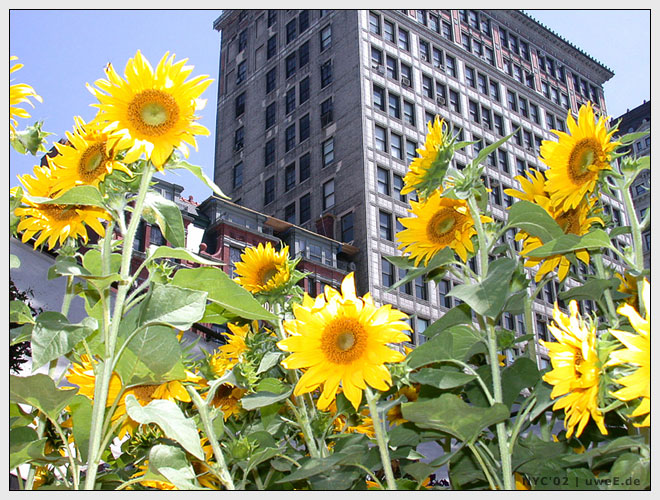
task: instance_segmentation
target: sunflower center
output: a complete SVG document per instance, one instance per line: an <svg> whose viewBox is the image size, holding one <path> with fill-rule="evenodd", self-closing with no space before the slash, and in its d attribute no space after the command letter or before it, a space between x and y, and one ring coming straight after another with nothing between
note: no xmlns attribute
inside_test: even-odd
<svg viewBox="0 0 660 500"><path fill-rule="evenodd" d="M174 97L170 94L161 90L151 89L147 89L135 95L133 99L128 106L128 119L137 131L149 137L157 137L166 134L173 126L179 118L179 107Z"/></svg>
<svg viewBox="0 0 660 500"><path fill-rule="evenodd" d="M40 205L39 210L46 215L47 218L56 221L62 222L66 222L70 221L74 219L78 216L75 205Z"/></svg>
<svg viewBox="0 0 660 500"><path fill-rule="evenodd" d="M264 285L268 283L270 279L271 279L278 273L278 269L273 265L269 265L269 266L262 269L260 273L261 277L261 281Z"/></svg>
<svg viewBox="0 0 660 500"><path fill-rule="evenodd" d="M453 230L457 223L457 219L455 211L449 208L443 208L436 212L430 220L427 226L427 236L433 243L446 245L453 240L454 234Z"/></svg>
<svg viewBox="0 0 660 500"><path fill-rule="evenodd" d="M579 214L577 210L571 209L564 213L557 221L562 228L565 234L573 234L580 235L580 221Z"/></svg>
<svg viewBox="0 0 660 500"><path fill-rule="evenodd" d="M99 142L91 145L84 151L80 158L78 166L78 172L82 181L88 181L97 177L97 172L102 169L107 158L105 151L105 142Z"/></svg>
<svg viewBox="0 0 660 500"><path fill-rule="evenodd" d="M357 319L351 318L336 318L326 326L321 341L321 348L327 359L333 363L342 364L349 364L358 359L363 355L366 349L367 339L368 335L364 327Z"/></svg>
<svg viewBox="0 0 660 500"><path fill-rule="evenodd" d="M139 385L131 388L131 392L133 392L136 398L140 401L150 401L152 398L153 393L154 393L158 386L156 385Z"/></svg>
<svg viewBox="0 0 660 500"><path fill-rule="evenodd" d="M575 182L581 182L585 177L593 175L589 167L599 161L601 149L598 141L592 138L587 138L581 140L575 144L570 154L569 161L568 176Z"/></svg>

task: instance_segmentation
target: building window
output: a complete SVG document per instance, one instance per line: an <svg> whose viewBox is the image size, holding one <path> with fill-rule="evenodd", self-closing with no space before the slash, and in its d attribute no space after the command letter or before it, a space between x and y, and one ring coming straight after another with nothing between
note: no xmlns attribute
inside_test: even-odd
<svg viewBox="0 0 660 500"><path fill-rule="evenodd" d="M300 198L299 203L299 224L302 224L310 220L311 216L311 197L309 192Z"/></svg>
<svg viewBox="0 0 660 500"><path fill-rule="evenodd" d="M430 46L428 42L424 40L420 39L419 42L419 48L420 56L423 61L430 62Z"/></svg>
<svg viewBox="0 0 660 500"><path fill-rule="evenodd" d="M429 26L433 31L440 33L440 24L438 16L430 13L428 14Z"/></svg>
<svg viewBox="0 0 660 500"><path fill-rule="evenodd" d="M243 181L243 163L239 162L238 164L234 165L233 169L232 180L233 189L241 188Z"/></svg>
<svg viewBox="0 0 660 500"><path fill-rule="evenodd" d="M299 15L298 20L299 28L299 32L302 33L309 28L309 11L307 10L303 10Z"/></svg>
<svg viewBox="0 0 660 500"><path fill-rule="evenodd" d="M471 87L476 89L475 71L473 68L466 65L464 69L465 69L465 75L466 83Z"/></svg>
<svg viewBox="0 0 660 500"><path fill-rule="evenodd" d="M520 112L524 117L528 118L529 116L529 108L527 99L520 97L518 100L519 104Z"/></svg>
<svg viewBox="0 0 660 500"><path fill-rule="evenodd" d="M323 184L323 198L322 200L323 210L330 208L335 205L335 188L334 179L328 181Z"/></svg>
<svg viewBox="0 0 660 500"><path fill-rule="evenodd" d="M309 40L301 45L298 51L298 56L299 64L298 64L300 68L304 67L309 61Z"/></svg>
<svg viewBox="0 0 660 500"><path fill-rule="evenodd" d="M340 223L341 229L341 242L352 242L354 239L354 212L350 212L341 217Z"/></svg>
<svg viewBox="0 0 660 500"><path fill-rule="evenodd" d="M309 77L305 77L304 79L300 81L299 86L299 105L305 102L309 99L310 91L310 82Z"/></svg>
<svg viewBox="0 0 660 500"><path fill-rule="evenodd" d="M299 162L299 182L302 182L310 177L310 163L311 158L309 152L300 157Z"/></svg>
<svg viewBox="0 0 660 500"><path fill-rule="evenodd" d="M538 106L532 103L530 103L530 115L532 119L536 124L540 124L540 117L539 113Z"/></svg>
<svg viewBox="0 0 660 500"><path fill-rule="evenodd" d="M236 97L235 100L235 117L239 117L240 116L244 113L245 109L245 93L242 93Z"/></svg>
<svg viewBox="0 0 660 500"><path fill-rule="evenodd" d="M415 324L415 334L417 338L416 343L420 345L426 342L426 336L423 335L423 332L427 329L429 324L429 320L424 318L416 317Z"/></svg>
<svg viewBox="0 0 660 500"><path fill-rule="evenodd" d="M302 142L310 137L310 124L309 113L300 118L299 123L299 142Z"/></svg>
<svg viewBox="0 0 660 500"><path fill-rule="evenodd" d="M286 78L288 78L294 75L296 71L296 55L297 54L293 53L288 56L287 57L285 61L285 70Z"/></svg>
<svg viewBox="0 0 660 500"><path fill-rule="evenodd" d="M424 96L433 99L434 95L433 88L433 81L430 77L426 75L422 75L422 91Z"/></svg>
<svg viewBox="0 0 660 500"><path fill-rule="evenodd" d="M277 16L278 10L270 9L268 10L267 25L268 27L272 26L276 21L277 20Z"/></svg>
<svg viewBox="0 0 660 500"><path fill-rule="evenodd" d="M237 151L243 148L244 142L244 129L245 128L241 127L235 131L234 146L234 150Z"/></svg>
<svg viewBox="0 0 660 500"><path fill-rule="evenodd" d="M296 213L295 202L293 202L285 207L284 214L284 219L285 221L290 223L295 224L295 217Z"/></svg>
<svg viewBox="0 0 660 500"><path fill-rule="evenodd" d="M331 25L327 25L321 30L320 35L320 51L322 52L331 46L332 42L332 32Z"/></svg>
<svg viewBox="0 0 660 500"><path fill-rule="evenodd" d="M504 150L500 149L499 148L497 152L498 156L498 165L500 169L504 172L508 174L510 170L509 165L508 153Z"/></svg>
<svg viewBox="0 0 660 500"><path fill-rule="evenodd" d="M388 111L390 116L394 118L400 119L401 112L400 105L400 97L397 95L390 92L388 95Z"/></svg>
<svg viewBox="0 0 660 500"><path fill-rule="evenodd" d="M406 139L406 162L411 163L414 159L416 157L417 143L413 141Z"/></svg>
<svg viewBox="0 0 660 500"><path fill-rule="evenodd" d="M402 137L399 135L391 132L390 137L391 155L399 159L403 159L402 142Z"/></svg>
<svg viewBox="0 0 660 500"><path fill-rule="evenodd" d="M275 124L276 114L276 106L275 102L273 102L267 106L265 114L266 115L265 126L267 130Z"/></svg>
<svg viewBox="0 0 660 500"><path fill-rule="evenodd" d="M386 58L387 72L387 76L392 79L398 80L398 61L394 58L388 55Z"/></svg>
<svg viewBox="0 0 660 500"><path fill-rule="evenodd" d="M481 106L481 114L484 127L490 130L492 130L491 110L483 106Z"/></svg>
<svg viewBox="0 0 660 500"><path fill-rule="evenodd" d="M381 282L384 287L391 287L394 283L394 265L384 258L381 257Z"/></svg>
<svg viewBox="0 0 660 500"><path fill-rule="evenodd" d="M449 40L453 42L453 33L451 23L443 20L442 23L442 35Z"/></svg>
<svg viewBox="0 0 660 500"><path fill-rule="evenodd" d="M266 94L267 94L274 90L276 85L276 69L278 68L273 68L267 72L266 77Z"/></svg>
<svg viewBox="0 0 660 500"><path fill-rule="evenodd" d="M383 55L382 51L372 46L371 48L371 52L372 68L376 69L383 64Z"/></svg>
<svg viewBox="0 0 660 500"><path fill-rule="evenodd" d="M325 167L331 164L334 160L334 138L330 138L322 143L322 167Z"/></svg>
<svg viewBox="0 0 660 500"><path fill-rule="evenodd" d="M405 51L409 51L409 32L401 28L399 28L398 39L398 45L400 49Z"/></svg>
<svg viewBox="0 0 660 500"><path fill-rule="evenodd" d="M437 287L440 303L443 307L450 309L453 307L453 300L451 296L448 296L448 294L451 290L451 284L448 280L444 280L444 279L439 282Z"/></svg>
<svg viewBox="0 0 660 500"><path fill-rule="evenodd" d="M502 116L496 113L493 114L494 122L494 127L495 131L498 135L503 136L505 135L504 123L503 118Z"/></svg>
<svg viewBox="0 0 660 500"><path fill-rule="evenodd" d="M500 100L500 96L499 83L491 79L490 78L489 85L490 97L496 101L499 102Z"/></svg>
<svg viewBox="0 0 660 500"><path fill-rule="evenodd" d="M414 127L416 124L414 103L403 100L403 110L404 120L409 124Z"/></svg>
<svg viewBox="0 0 660 500"><path fill-rule="evenodd" d="M451 76L455 78L456 78L457 73L456 72L456 59L452 56L447 55L446 58L446 65L447 73Z"/></svg>
<svg viewBox="0 0 660 500"><path fill-rule="evenodd" d="M517 98L516 94L513 92L509 90L507 90L507 100L508 108L513 111L516 112L518 111Z"/></svg>
<svg viewBox="0 0 660 500"><path fill-rule="evenodd" d="M295 87L293 87L287 91L285 99L285 111L287 115L294 111L296 104L296 91Z"/></svg>
<svg viewBox="0 0 660 500"><path fill-rule="evenodd" d="M480 123L480 118L479 107L477 103L471 100L468 101L469 105L469 112L470 118L473 122L478 123Z"/></svg>
<svg viewBox="0 0 660 500"><path fill-rule="evenodd" d="M384 39L390 42L393 43L395 42L395 28L394 23L386 19L384 19Z"/></svg>
<svg viewBox="0 0 660 500"><path fill-rule="evenodd" d="M403 63L402 62L400 66L401 70L401 81L403 86L411 87L412 85L413 80L412 73L412 68L409 66Z"/></svg>
<svg viewBox="0 0 660 500"><path fill-rule="evenodd" d="M321 65L321 89L332 83L332 62L333 61L329 60Z"/></svg>
<svg viewBox="0 0 660 500"><path fill-rule="evenodd" d="M406 201L406 195L400 193L403 188L404 184L403 177L397 174L393 174L393 191L394 197L401 201L405 203Z"/></svg>
<svg viewBox="0 0 660 500"><path fill-rule="evenodd" d="M242 62L238 64L237 69L236 84L239 84L244 81L246 77L247 65L247 61L242 61Z"/></svg>
<svg viewBox="0 0 660 500"><path fill-rule="evenodd" d="M390 196L390 186L389 171L383 168L378 166L377 169L377 188L378 192L385 195Z"/></svg>
<svg viewBox="0 0 660 500"><path fill-rule="evenodd" d="M246 48L247 44L247 30L245 29L239 33L238 40L238 51L240 52L242 51Z"/></svg>
<svg viewBox="0 0 660 500"><path fill-rule="evenodd" d="M264 189L264 206L274 201L275 197L275 178L276 177L272 176L265 180Z"/></svg>
<svg viewBox="0 0 660 500"><path fill-rule="evenodd" d="M373 103L374 107L382 111L386 110L385 109L385 89L374 84L373 87Z"/></svg>
<svg viewBox="0 0 660 500"><path fill-rule="evenodd" d="M295 144L296 132L295 128L295 123L287 128L285 132L285 152L287 152L294 148Z"/></svg>
<svg viewBox="0 0 660 500"><path fill-rule="evenodd" d="M278 36L274 35L268 39L267 44L267 60L269 60L276 55L277 49L277 37Z"/></svg>
<svg viewBox="0 0 660 500"><path fill-rule="evenodd" d="M275 154L276 146L275 139L270 139L265 145L265 167L275 162Z"/></svg>
<svg viewBox="0 0 660 500"><path fill-rule="evenodd" d="M380 35L381 33L381 27L380 16L372 12L369 12L369 20L370 32L375 33L373 34Z"/></svg>
<svg viewBox="0 0 660 500"><path fill-rule="evenodd" d="M292 42L296 38L297 34L297 24L295 19L292 19L286 26L286 44L288 44Z"/></svg>
<svg viewBox="0 0 660 500"><path fill-rule="evenodd" d="M423 300L428 300L428 284L424 280L424 276L420 276L415 279L414 285L415 283L415 295L418 299Z"/></svg>
<svg viewBox="0 0 660 500"><path fill-rule="evenodd" d="M320 117L321 121L321 127L324 127L328 125L333 122L333 99L329 98L321 103L320 107L321 115Z"/></svg>
<svg viewBox="0 0 660 500"><path fill-rule="evenodd" d="M387 152L387 134L386 129L380 126L375 125L375 143L376 149L383 152Z"/></svg>
<svg viewBox="0 0 660 500"><path fill-rule="evenodd" d="M381 210L379 213L379 234L380 238L389 241L393 241L392 221L392 217L390 213L385 212Z"/></svg>
<svg viewBox="0 0 660 500"><path fill-rule="evenodd" d="M459 95L455 90L449 89L449 99L451 110L455 112L460 114L461 111Z"/></svg>
<svg viewBox="0 0 660 500"><path fill-rule="evenodd" d="M285 168L285 192L291 190L295 185L296 180L296 176L295 163L292 163Z"/></svg>

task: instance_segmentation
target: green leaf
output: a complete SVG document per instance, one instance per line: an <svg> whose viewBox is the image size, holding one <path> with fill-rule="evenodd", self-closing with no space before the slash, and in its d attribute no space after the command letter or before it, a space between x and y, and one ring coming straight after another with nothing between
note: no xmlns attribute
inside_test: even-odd
<svg viewBox="0 0 660 500"><path fill-rule="evenodd" d="M606 477L611 480L611 484L608 489L617 490L638 490L647 489L650 484L650 462L648 458L644 458L638 454L634 453L623 453L615 461L609 473Z"/></svg>
<svg viewBox="0 0 660 500"><path fill-rule="evenodd" d="M512 137L515 134L513 133L502 138L494 143L487 146L481 149L477 157L471 162L474 167L478 166L493 152Z"/></svg>
<svg viewBox="0 0 660 500"><path fill-rule="evenodd" d="M249 394L241 398L241 404L245 410L252 410L273 404L288 398L293 393L293 387L289 387L282 383L276 379L265 379L266 381L270 380L275 381L266 383L263 380L258 386L258 391L252 394Z"/></svg>
<svg viewBox="0 0 660 500"><path fill-rule="evenodd" d="M412 281L419 277L448 265L454 262L454 253L448 246L440 251L425 265L418 267L413 266L409 267L413 261L404 257L392 256L384 257L395 265L402 264L401 268L407 271L404 277L389 287L389 291L395 290L404 284Z"/></svg>
<svg viewBox="0 0 660 500"><path fill-rule="evenodd" d="M472 317L471 310L468 304L463 303L450 309L441 317L426 328L424 335L428 339L435 336L440 333L449 328L456 325L472 325Z"/></svg>
<svg viewBox="0 0 660 500"><path fill-rule="evenodd" d="M554 219L539 205L523 200L513 204L509 209L508 221L505 228L511 227L520 229L532 236L540 238L543 243L545 243L562 236L564 232Z"/></svg>
<svg viewBox="0 0 660 500"><path fill-rule="evenodd" d="M62 205L79 205L100 207L105 208L103 197L96 187L89 185L76 186L66 191L61 195L54 199L38 197L32 197L26 194L24 196L25 199L37 203L49 205L51 204Z"/></svg>
<svg viewBox="0 0 660 500"><path fill-rule="evenodd" d="M167 437L176 441L180 444L191 454L200 460L204 460L204 453L200 444L197 428L192 418L186 418L180 408L174 402L167 400L153 400L147 406L142 407L133 394L128 394L125 399L127 412L132 419L142 424L155 424L159 426Z"/></svg>
<svg viewBox="0 0 660 500"><path fill-rule="evenodd" d="M405 473L415 478L416 481L421 482L430 476L437 468L423 462L413 462L405 465L402 469Z"/></svg>
<svg viewBox="0 0 660 500"><path fill-rule="evenodd" d="M410 368L414 369L429 364L441 361L452 360L466 361L470 356L485 349L481 333L468 325L455 325L438 334L423 344L417 347L409 354L407 363Z"/></svg>
<svg viewBox="0 0 660 500"><path fill-rule="evenodd" d="M34 319L32 317L32 312L27 304L19 300L12 300L9 305L9 319L10 323L16 323L21 324L30 323L34 323Z"/></svg>
<svg viewBox="0 0 660 500"><path fill-rule="evenodd" d="M45 141L46 137L53 134L42 130L43 121L38 121L33 125L28 127L24 130L17 131L10 140L12 146L19 154L25 154L28 152L34 156L39 152L46 152Z"/></svg>
<svg viewBox="0 0 660 500"><path fill-rule="evenodd" d="M540 375L536 363L530 359L525 357L520 357L515 360L513 364L502 370L502 402L510 408L522 389L526 387L533 387L540 379Z"/></svg>
<svg viewBox="0 0 660 500"><path fill-rule="evenodd" d="M474 375L467 374L457 370L445 367L439 369L433 368L423 368L410 374L410 380L416 382L442 389L450 389L462 386L476 378Z"/></svg>
<svg viewBox="0 0 660 500"><path fill-rule="evenodd" d="M75 443L77 448L80 452L82 461L86 463L88 456L89 440L92 418L92 401L86 397L79 394L73 397L69 405L73 421L72 431Z"/></svg>
<svg viewBox="0 0 660 500"><path fill-rule="evenodd" d="M90 335L96 329L90 324L96 321L90 318L86 324L70 324L65 316L57 312L47 311L38 316L33 327L31 340L33 367L33 371L52 361L70 352L76 344Z"/></svg>
<svg viewBox="0 0 660 500"><path fill-rule="evenodd" d="M16 269L20 268L20 264L21 264L19 257L13 254L10 254L9 261L9 268L12 269Z"/></svg>
<svg viewBox="0 0 660 500"><path fill-rule="evenodd" d="M512 259L505 258L495 260L490 264L486 278L481 283L455 285L447 295L457 297L472 307L473 310L479 314L493 318L497 317L502 311L507 299L509 290L509 284L517 263Z"/></svg>
<svg viewBox="0 0 660 500"><path fill-rule="evenodd" d="M559 293L559 297L563 300L598 300L603 296L603 292L608 289L616 289L619 284L619 280L617 278L605 279L591 278L586 281L584 285L574 287Z"/></svg>
<svg viewBox="0 0 660 500"><path fill-rule="evenodd" d="M278 363L283 353L281 352L267 352L263 357L260 363L256 373L259 374L265 372Z"/></svg>
<svg viewBox="0 0 660 500"><path fill-rule="evenodd" d="M173 155L167 165L167 168L174 169L182 168L187 170L190 172L200 180L218 196L225 199L230 199L222 191L203 171L202 167L195 165L193 165L186 161Z"/></svg>
<svg viewBox="0 0 660 500"><path fill-rule="evenodd" d="M556 239L548 242L540 247L530 251L527 255L534 258L543 258L555 255L568 253L583 249L590 250L595 250L605 248L611 248L610 239L606 232L600 229L596 229L581 237L574 234L565 234Z"/></svg>
<svg viewBox="0 0 660 500"><path fill-rule="evenodd" d="M420 441L420 437L418 429L414 428L414 425L410 423L406 423L393 427L388 430L388 443L390 447L397 448L403 446L410 446L414 447L418 445Z"/></svg>
<svg viewBox="0 0 660 500"><path fill-rule="evenodd" d="M77 392L77 389L58 389L55 385L54 381L48 376L44 374L35 374L35 375L24 377L10 375L10 401L28 405L38 409L54 420L68 404Z"/></svg>
<svg viewBox="0 0 660 500"><path fill-rule="evenodd" d="M161 444L157 444L150 449L149 456L149 472L162 476L180 490L200 490L205 489L200 486L196 478L196 474L185 453L180 447Z"/></svg>
<svg viewBox="0 0 660 500"><path fill-rule="evenodd" d="M277 316L267 311L250 293L235 282L220 269L208 267L202 267L193 269L181 269L175 274L171 284L191 289L208 292L208 299L218 304L228 311L242 318L273 321L277 321Z"/></svg>
<svg viewBox="0 0 660 500"><path fill-rule="evenodd" d="M203 265L214 266L222 266L224 263L203 258L184 248L176 248L164 246L156 247L156 250L147 257L146 262L150 262L156 259L163 258L179 259L192 262Z"/></svg>
<svg viewBox="0 0 660 500"><path fill-rule="evenodd" d="M91 249L86 251L82 258L83 266L88 272L88 274L96 276L104 276L102 257L101 252L95 249ZM117 273L120 271L121 263L121 254L117 253L112 253L110 257L109 273Z"/></svg>
<svg viewBox="0 0 660 500"><path fill-rule="evenodd" d="M164 323L180 330L186 330L203 317L207 298L207 292L192 290L169 284L164 285L154 284L143 307L140 319L140 324L144 325L160 323Z"/></svg>
<svg viewBox="0 0 660 500"><path fill-rule="evenodd" d="M488 408L475 407L463 402L461 398L453 394L445 393L438 398L402 404L402 413L404 418L424 428L428 428L445 432L464 442L474 442L484 428L505 420L509 417L509 411L505 405L497 403Z"/></svg>
<svg viewBox="0 0 660 500"><path fill-rule="evenodd" d="M179 208L174 201L168 200L159 194L149 190L145 198L143 213L145 220L151 224L157 224L166 240L171 243L174 247L185 247L184 227L181 212Z"/></svg>
<svg viewBox="0 0 660 500"><path fill-rule="evenodd" d="M35 429L28 427L18 427L10 430L9 435L9 471L22 464L28 463L32 460L42 458L44 454L44 450L47 439L45 438L39 439Z"/></svg>

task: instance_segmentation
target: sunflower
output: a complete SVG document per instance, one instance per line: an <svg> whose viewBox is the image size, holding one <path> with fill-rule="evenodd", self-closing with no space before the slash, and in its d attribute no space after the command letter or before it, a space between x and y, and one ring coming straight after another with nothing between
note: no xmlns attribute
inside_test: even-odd
<svg viewBox="0 0 660 500"><path fill-rule="evenodd" d="M641 398L640 403L630 416L635 417L646 416L641 423L634 423L635 426L642 427L650 426L650 315L649 311L650 301L650 287L648 281L644 280L643 286L642 297L645 313L644 319L639 314L630 304L623 304L617 309L618 313L627 317L636 334L626 331L610 329L610 332L626 347L612 352L607 365L612 366L627 364L638 367L634 372L615 380L622 388L612 393L613 396L622 401L629 401Z"/></svg>
<svg viewBox="0 0 660 500"><path fill-rule="evenodd" d="M246 394L247 390L236 387L231 384L227 383L221 385L217 388L211 403L215 408L219 408L223 413L223 419L226 420L233 415L239 414L242 408L239 400Z"/></svg>
<svg viewBox="0 0 660 500"><path fill-rule="evenodd" d="M553 315L554 323L547 327L558 342L539 341L546 348L554 369L543 376L543 380L554 386L550 398L565 396L554 403L553 410L565 409L565 426L567 430L567 438L571 437L576 429L576 437L579 437L591 416L603 435L609 434L604 424L604 416L598 407L601 368L596 345L596 326L583 320L579 315L577 303L574 299L569 304L570 315L563 314L555 303Z"/></svg>
<svg viewBox="0 0 660 500"><path fill-rule="evenodd" d="M605 224L600 217L593 215L596 198L584 198L578 206L565 211L556 209L552 207L549 193L546 190L547 184L543 173L534 169L529 169L526 173L527 177L519 176L514 177L521 185L522 191L514 189L506 189L505 193L515 197L541 206L553 218L566 234L573 234L582 236L588 232L594 223ZM529 253L543 245L542 240L523 231L519 231L516 235L516 241L523 241L523 248L520 253L521 256L526 257L525 266L530 267L540 266L535 275L535 282L540 281L544 275L557 269L559 281L564 280L570 268L570 261L563 253L541 258L527 257ZM583 249L575 252L576 257L586 264L590 262L589 252Z"/></svg>
<svg viewBox="0 0 660 500"><path fill-rule="evenodd" d="M365 408L354 418L349 418L343 415L338 416L333 423L333 427L336 432L355 433L363 434L371 438L375 437L375 431L373 421L367 408Z"/></svg>
<svg viewBox="0 0 660 500"><path fill-rule="evenodd" d="M16 208L15 213L21 220L17 227L18 232L23 232L22 242L26 242L38 233L40 233L34 244L34 249L48 239L48 248L52 249L57 242L62 245L67 238L82 238L85 244L88 240L88 226L101 236L105 235L105 229L99 219L111 220L111 216L108 212L98 207L73 205L60 205L35 203L23 197L23 202L28 206ZM27 194L33 197L51 197L55 191L54 184L53 170L47 167L34 166L35 178L27 174L19 176L19 180L26 190Z"/></svg>
<svg viewBox="0 0 660 500"><path fill-rule="evenodd" d="M436 116L434 122L429 121L427 125L428 129L425 142L424 149L417 149L418 157L414 158L404 179L404 184L400 194L406 194L416 190L422 199L437 188L441 183L445 172L453 156L454 150L452 146L454 141L450 137L445 123Z"/></svg>
<svg viewBox="0 0 660 500"><path fill-rule="evenodd" d="M543 276L557 269L558 279L563 282L570 268L570 261L565 254L558 254L545 257L528 257L527 254L543 245L541 239L527 234L520 231L516 236L516 240L523 240L523 248L519 254L526 258L524 267L534 267L540 264L535 276L535 281L539 282ZM566 234L573 234L580 236L587 234L594 223L604 224L601 218L592 214L595 198L583 200L581 204L558 215L551 212L550 214ZM590 263L590 256L588 251L584 249L574 251L576 257L587 265Z"/></svg>
<svg viewBox="0 0 660 500"><path fill-rule="evenodd" d="M287 284L290 278L290 268L288 258L288 246L284 246L278 253L269 241L265 246L261 243L256 247L248 247L241 256L241 260L235 263L236 276L235 281L252 293L266 293L278 290Z"/></svg>
<svg viewBox="0 0 660 500"><path fill-rule="evenodd" d="M206 74L187 80L194 67L185 65L186 59L174 63L174 55L165 54L154 71L148 60L138 50L134 58L129 59L125 68L125 81L109 63L105 70L107 79L100 79L95 82L96 88L88 84L88 88L101 103L95 105L101 112L99 119L107 123L106 130L119 130L132 139L134 148L145 154L160 171L176 147L187 157L189 152L186 143L198 149L194 135L209 135L208 129L197 123L196 111L203 108L205 101L198 98L212 81Z"/></svg>
<svg viewBox="0 0 660 500"><path fill-rule="evenodd" d="M155 479L146 479L137 481L144 487L160 490L168 491L179 490L176 486L168 481L166 481ZM138 465L137 470L132 476L131 474L131 479L135 480L145 476L149 470L149 461L145 460L143 464Z"/></svg>
<svg viewBox="0 0 660 500"><path fill-rule="evenodd" d="M419 393L419 385L414 386L405 386L400 389L394 394L393 399L397 399L401 396L405 396L408 402L412 402L417 401ZM397 404L388 411L387 416L389 423L394 426L409 422L405 418L404 420L401 409L401 404Z"/></svg>
<svg viewBox="0 0 660 500"><path fill-rule="evenodd" d="M567 125L570 133L555 130L551 131L558 137L557 141L543 141L540 150L541 160L548 166L546 188L549 193L553 207L564 211L578 206L583 198L594 191L601 171L610 169L611 154L620 143L610 141L617 129L607 130L607 118L602 116L596 119L591 103L580 107L577 123L569 112L567 119Z"/></svg>
<svg viewBox="0 0 660 500"><path fill-rule="evenodd" d="M628 297L624 299L626 303L630 304L633 308L638 309L638 290L636 278L630 274L626 270L623 275L619 272L615 272L615 277L620 280L620 284L617 288L617 291L622 293L628 295Z"/></svg>
<svg viewBox="0 0 660 500"><path fill-rule="evenodd" d="M232 333L226 335L227 339L226 344L220 347L209 359L209 365L212 371L217 377L221 377L229 370L230 370L239 362L241 355L247 351L246 337L250 330L250 324L239 326L229 322L228 327ZM256 330L256 320L252 325Z"/></svg>
<svg viewBox="0 0 660 500"><path fill-rule="evenodd" d="M405 321L406 315L388 305L377 307L368 293L362 298L356 296L354 274L350 273L343 280L340 293L326 285L325 291L314 300L305 293L302 304L294 304L293 309L295 319L284 321L284 329L289 336L276 345L284 351L293 352L280 363L287 369L306 369L294 389L294 395L310 392L322 385L323 389L317 403L319 409L326 410L334 399L341 384L344 393L355 409L359 407L366 384L380 391L386 391L393 380L385 364L404 360L404 354L389 348L387 344L409 341L409 336L403 331L411 329Z"/></svg>
<svg viewBox="0 0 660 500"><path fill-rule="evenodd" d="M66 132L68 144L54 143L59 154L53 158L47 156L49 164L53 170L55 180L53 186L54 191L66 190L78 185L90 185L97 186L109 174L114 170L120 170L131 176L131 172L122 162L117 159L117 153L123 149L127 149L131 146L130 141L122 135L115 133L106 133L99 130L90 124L85 124L80 117L74 117L75 123L73 133ZM138 159L134 153L125 157L123 161L130 163Z"/></svg>
<svg viewBox="0 0 660 500"><path fill-rule="evenodd" d="M476 232L473 221L466 201L442 197L441 193L436 190L425 200L421 202L411 201L411 207L408 211L416 217L402 218L398 219L405 228L396 235L400 243L399 249L410 253L416 267L423 259L425 266L435 254L444 248L449 247L455 251L463 261L467 261L468 252L473 252L474 248L471 239ZM491 217L481 216L481 222L492 222Z"/></svg>
<svg viewBox="0 0 660 500"><path fill-rule="evenodd" d="M16 133L16 126L18 126L18 122L15 118L30 118L30 114L18 105L23 103L27 103L34 107L33 103L29 100L32 98L39 102L43 102L41 98L30 85L24 84L15 84L10 86L9 108L10 116L10 132L12 136ZM10 74L21 69L23 65L18 63L10 68ZM17 60L17 56L10 56L10 61Z"/></svg>

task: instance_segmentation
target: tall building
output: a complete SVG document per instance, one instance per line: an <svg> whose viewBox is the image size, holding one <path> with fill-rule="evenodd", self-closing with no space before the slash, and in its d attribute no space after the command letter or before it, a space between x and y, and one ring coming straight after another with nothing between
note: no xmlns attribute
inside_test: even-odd
<svg viewBox="0 0 660 500"><path fill-rule="evenodd" d="M423 341L424 328L457 302L446 295L454 284L450 278L436 285L421 280L388 292L400 277L384 256L400 255L394 235L402 228L396 218L408 216L409 199L401 193L406 168L424 142L428 122L438 115L460 132L463 140L479 141L456 157L457 165L466 164L485 146L520 128L519 133L489 157L485 180L490 190L490 215L504 221L506 208L514 202L503 190L518 185L513 178L529 167L544 169L537 156L542 139L551 139L550 129L565 130L567 110L576 112L581 104L592 101L597 109L606 112L602 86L614 74L607 68L521 11L508 10L227 10L215 21L214 28L221 32L221 47L214 179L236 202L355 246L358 250L353 256L340 252L338 260L355 265L360 293L370 292L376 301L392 304L412 316L415 344ZM535 304L537 334L544 339L557 291L556 284L550 282ZM503 327L522 332L522 317L504 316ZM621 217L622 203L611 199L612 209Z"/></svg>
<svg viewBox="0 0 660 500"><path fill-rule="evenodd" d="M618 136L622 136L629 133L649 131L649 134L635 141L631 148L630 154L640 157L650 155L651 141L650 131L651 121L651 102L645 100L642 104L618 117L615 122L620 120ZM648 169L639 174L631 186L630 190L637 215L641 222L650 209L650 190L651 174ZM646 269L650 269L651 231L649 222L649 228L642 233L644 256L644 265Z"/></svg>

